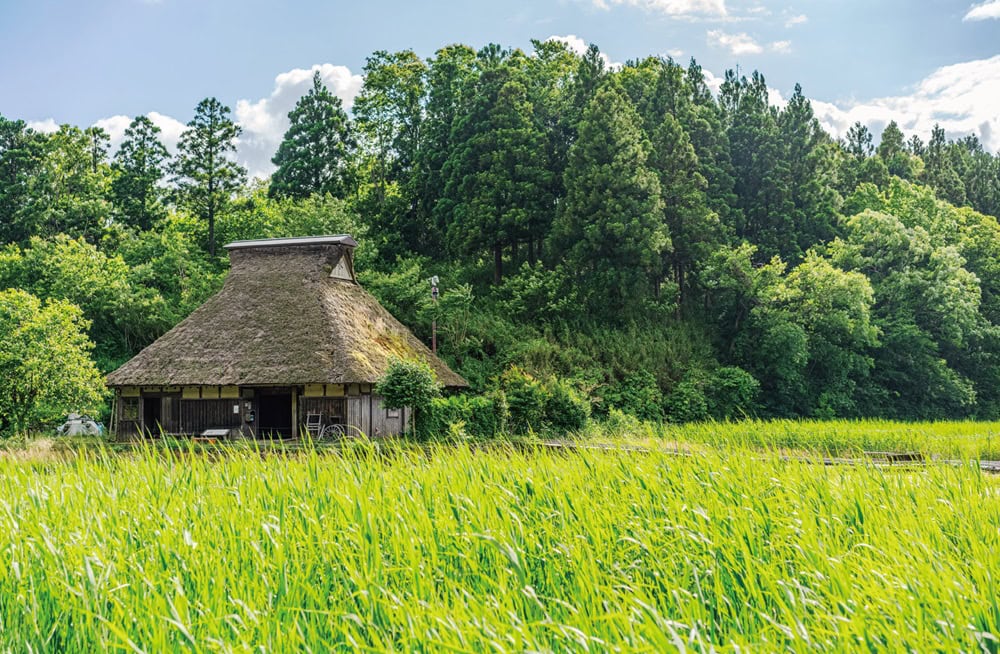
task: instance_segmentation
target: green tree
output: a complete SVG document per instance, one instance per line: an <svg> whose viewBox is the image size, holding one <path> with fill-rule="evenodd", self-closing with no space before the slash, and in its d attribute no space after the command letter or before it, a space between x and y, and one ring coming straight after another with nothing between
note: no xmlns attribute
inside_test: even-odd
<svg viewBox="0 0 1000 654"><path fill-rule="evenodd" d="M230 109L214 98L206 98L198 104L194 117L180 137L177 156L171 167L177 187L179 202L208 223L208 252L214 257L216 249L215 228L217 217L226 211L235 192L242 187L246 177L246 170L234 161L236 150L236 139L243 130L230 119Z"/></svg>
<svg viewBox="0 0 1000 654"><path fill-rule="evenodd" d="M96 344L94 355L99 367L108 371L121 364L170 326L161 322L161 307L154 296L132 287L129 268L120 256L107 254L81 238L75 240L61 234L49 239L32 238L28 247L8 246L0 260L0 288L11 287L23 289L44 300L64 300L80 308L87 321L90 336Z"/></svg>
<svg viewBox="0 0 1000 654"><path fill-rule="evenodd" d="M441 388L434 372L427 363L416 361L397 360L390 361L389 367L375 386L375 393L381 396L383 405L390 409L412 409L411 434L424 434L423 419L430 408L432 400L440 395Z"/></svg>
<svg viewBox="0 0 1000 654"><path fill-rule="evenodd" d="M50 236L61 233L84 237L95 243L107 225L111 211L107 198L109 171L106 163L100 162L95 170L92 148L94 133L89 134L76 127L64 124L58 131L48 136L40 137L27 148L36 156L30 174L20 178L24 186L21 203L16 209L12 221L22 242L32 235Z"/></svg>
<svg viewBox="0 0 1000 654"><path fill-rule="evenodd" d="M68 302L56 300L45 304L29 293L16 289L0 290L0 435L8 436L40 428L63 418L71 411L95 413L102 401L103 380L89 356L92 344L86 336L87 322L78 308Z"/></svg>
<svg viewBox="0 0 1000 654"><path fill-rule="evenodd" d="M388 248L396 255L421 238L421 224L416 219L417 205L407 182L417 159L421 143L422 115L427 65L410 50L394 53L379 51L367 58L364 69L365 81L353 107L356 126L361 137L363 186L361 211L370 217L372 223L383 236L394 241Z"/></svg>
<svg viewBox="0 0 1000 654"><path fill-rule="evenodd" d="M966 193L963 181L954 166L950 153L944 129L936 124L933 129L931 138L926 147L925 151L922 155L925 165L923 181L937 192L938 196L957 206L965 205L966 199Z"/></svg>
<svg viewBox="0 0 1000 654"><path fill-rule="evenodd" d="M282 196L302 198L315 194L330 194L336 197L344 197L350 188L349 171L350 159L354 146L350 123L339 98L331 93L321 80L320 73L316 71L313 77L313 87L296 104L295 108L288 114L290 125L272 161L277 167L271 178L270 193L273 197Z"/></svg>
<svg viewBox="0 0 1000 654"><path fill-rule="evenodd" d="M915 179L922 168L918 165L919 159L909 152L906 145L904 135L895 121L891 121L883 131L877 153L880 159L884 162L889 174L910 180Z"/></svg>
<svg viewBox="0 0 1000 654"><path fill-rule="evenodd" d="M653 134L650 166L658 174L667 233L671 236L673 247L664 253L666 268L679 291L681 308L686 307L693 284L697 281L697 267L720 241L722 235L717 216L707 206L706 192L708 184L699 171L700 167L696 153L681 125L670 113L666 113Z"/></svg>
<svg viewBox="0 0 1000 654"><path fill-rule="evenodd" d="M742 223L742 215L735 189L735 176L730 151L729 135L724 127L721 110L707 85L703 69L692 59L685 75L685 83L691 101L686 104L686 110L678 116L695 149L701 172L708 184L706 195L709 208L718 215L721 223L727 234L735 232Z"/></svg>
<svg viewBox="0 0 1000 654"><path fill-rule="evenodd" d="M162 203L163 191L161 186L169 153L157 135L162 131L146 116L137 116L125 131L123 140L115 156L112 168L114 175L111 185L111 197L117 213L123 222L143 230L149 230L155 222L166 214Z"/></svg>
<svg viewBox="0 0 1000 654"><path fill-rule="evenodd" d="M834 234L841 199L834 187L836 176L835 145L816 119L810 102L804 96L800 85L796 84L793 95L778 116L778 127L785 145L784 159L788 162L788 181L793 206L791 217L799 249L805 252L815 244L828 241Z"/></svg>
<svg viewBox="0 0 1000 654"><path fill-rule="evenodd" d="M40 170L44 157L44 148L48 137L30 130L22 120L9 120L0 115L0 242L24 242L33 232L35 226L26 221L25 210L29 205L33 204L29 190L33 180Z"/></svg>
<svg viewBox="0 0 1000 654"><path fill-rule="evenodd" d="M591 310L608 318L620 318L634 308L633 301L649 297L650 281L660 275L662 254L670 248L670 239L665 227L658 178L647 166L650 147L642 132L639 117L622 91L612 83L599 90L583 114L578 137L571 149L565 179L567 194L552 227L552 250L564 254L566 264L584 286Z"/></svg>
<svg viewBox="0 0 1000 654"><path fill-rule="evenodd" d="M474 96L475 83L478 76L475 51L466 45L452 45L438 50L430 61L427 74L427 98L421 130L421 146L418 150L414 167L408 185L416 207L413 235L409 243L411 249L419 254L436 257L444 256L447 211L435 211L438 204L447 201L444 197L447 179L444 168L455 147L453 133L455 124L465 113Z"/></svg>
<svg viewBox="0 0 1000 654"><path fill-rule="evenodd" d="M505 247L515 248L519 242L531 242L536 235L546 233L554 202L548 192L550 187L544 135L534 121L533 109L521 80L525 73L526 56L518 52L488 62L476 88L475 100L467 113L455 125L453 135L460 139L445 166L447 181L439 211L451 214L443 220L447 226L447 238L451 251L466 255L477 255L484 251L492 254L494 284L500 284L503 276L503 252Z"/></svg>
<svg viewBox="0 0 1000 654"><path fill-rule="evenodd" d="M769 104L768 90L764 77L755 71L750 79L738 76L732 71L727 71L725 80L720 89L720 103L727 127L736 182L735 188L742 219L736 230L738 236L758 245L758 256L766 261L776 254L788 261L798 260L802 256L790 177L790 163L784 154L786 148L777 121L777 113Z"/></svg>

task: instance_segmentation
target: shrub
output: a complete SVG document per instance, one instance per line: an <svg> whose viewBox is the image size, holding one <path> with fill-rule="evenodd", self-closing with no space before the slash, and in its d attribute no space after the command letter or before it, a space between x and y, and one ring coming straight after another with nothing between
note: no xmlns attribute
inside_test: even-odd
<svg viewBox="0 0 1000 654"><path fill-rule="evenodd" d="M604 394L604 398L610 408L615 408L643 420L657 421L662 419L662 409L663 397L654 375L646 370L639 370L630 374L620 381L609 388Z"/></svg>
<svg viewBox="0 0 1000 654"><path fill-rule="evenodd" d="M470 434L479 438L492 438L506 433L510 414L506 397L502 390L496 390L485 395L479 396L473 396L468 398L469 413L466 427Z"/></svg>
<svg viewBox="0 0 1000 654"><path fill-rule="evenodd" d="M547 393L543 384L516 366L512 366L500 377L501 387L505 394L510 413L511 429L516 432L522 432L542 429L546 405Z"/></svg>
<svg viewBox="0 0 1000 654"><path fill-rule="evenodd" d="M590 414L590 403L565 382L558 380L554 380L547 385L547 392L545 404L545 418L548 425L554 429L562 432L579 431L585 426Z"/></svg>
<svg viewBox="0 0 1000 654"><path fill-rule="evenodd" d="M759 382L751 374L739 367L721 367L714 371L708 381L706 392L709 413L715 418L720 419L744 417L754 414L756 409L756 401L760 386Z"/></svg>
<svg viewBox="0 0 1000 654"><path fill-rule="evenodd" d="M672 422L688 422L705 420L709 418L724 419L751 415L755 412L759 383L752 375L738 367L721 367L711 372L696 369L688 372L665 400L666 413Z"/></svg>
<svg viewBox="0 0 1000 654"><path fill-rule="evenodd" d="M705 386L708 378L703 371L697 370L688 373L675 387L665 401L666 414L671 422L687 422L704 420L709 416L708 401L705 394Z"/></svg>
<svg viewBox="0 0 1000 654"><path fill-rule="evenodd" d="M508 418L508 411L504 394L498 390L490 394L477 396L458 395L447 397L439 397L432 400L424 419L421 423L420 434L423 438L437 437L457 433L457 428L470 437L480 439L493 438L505 432Z"/></svg>
<svg viewBox="0 0 1000 654"><path fill-rule="evenodd" d="M418 361L406 361L395 359L390 362L388 369L376 385L375 392L383 397L383 404L386 408L395 409L411 408L413 413L412 430L414 434L425 434L426 430L421 427L421 423L433 400L440 395L440 387L434 372L427 363Z"/></svg>

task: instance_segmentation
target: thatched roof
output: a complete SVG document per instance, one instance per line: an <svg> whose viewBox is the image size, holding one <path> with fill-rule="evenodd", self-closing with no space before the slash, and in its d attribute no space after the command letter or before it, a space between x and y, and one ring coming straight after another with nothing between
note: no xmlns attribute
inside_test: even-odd
<svg viewBox="0 0 1000 654"><path fill-rule="evenodd" d="M424 359L435 371L440 382L447 386L467 386L465 381L436 356L353 279L353 238L346 236L236 242L229 245L231 269L222 289L182 322L107 377L109 386L198 385L294 385L320 383L375 383L385 371L391 358Z"/></svg>

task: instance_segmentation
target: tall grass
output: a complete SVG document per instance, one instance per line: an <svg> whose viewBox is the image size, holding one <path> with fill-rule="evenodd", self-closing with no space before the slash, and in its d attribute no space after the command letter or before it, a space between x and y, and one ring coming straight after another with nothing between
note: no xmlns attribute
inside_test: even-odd
<svg viewBox="0 0 1000 654"><path fill-rule="evenodd" d="M903 422L871 419L863 420L747 420L735 422L713 422L678 424L644 424L626 418L625 422L593 423L581 437L593 440L612 438L644 445L669 444L698 444L721 448L741 447L757 449L819 453L835 456L857 456L867 451L919 452L930 458L961 460L1000 460L1000 422L955 421L951 422Z"/></svg>
<svg viewBox="0 0 1000 654"><path fill-rule="evenodd" d="M764 458L737 448L692 457L592 451L565 454L441 446L427 451L362 447L337 454L308 451L283 456L226 448L211 456L140 451L129 456L86 450L56 461L0 459L0 651L336 651L340 650L535 651L822 650L996 651L1000 632L1000 507L996 483L975 469L933 466L903 471L813 466Z"/></svg>

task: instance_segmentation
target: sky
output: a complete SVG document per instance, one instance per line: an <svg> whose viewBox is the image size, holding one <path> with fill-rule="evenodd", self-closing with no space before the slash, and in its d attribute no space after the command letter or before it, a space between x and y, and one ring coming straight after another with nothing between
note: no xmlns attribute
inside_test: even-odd
<svg viewBox="0 0 1000 654"><path fill-rule="evenodd" d="M976 132L991 151L1000 151L1000 0L509 0L505 1L295 0L0 0L0 116L28 121L35 129L54 130L58 124L98 125L108 129L115 147L133 116L147 113L162 130L163 140L172 148L201 98L213 95L229 106L243 128L238 157L256 177L272 171L271 159L288 124L286 115L309 86L313 70L320 70L326 84L350 106L361 85L365 58L375 51L410 49L427 58L444 45L461 42L477 48L491 42L530 50L532 39L557 38L582 51L590 42L598 45L612 64L653 55L668 56L686 64L692 56L715 78L727 69L760 70L768 82L773 103L780 105L800 82L820 121L836 137L857 120L869 125L877 135L894 118L906 133L928 138L932 126L939 122L952 137Z"/></svg>

